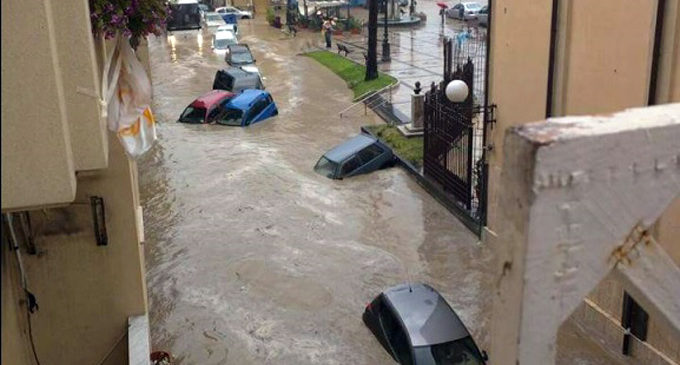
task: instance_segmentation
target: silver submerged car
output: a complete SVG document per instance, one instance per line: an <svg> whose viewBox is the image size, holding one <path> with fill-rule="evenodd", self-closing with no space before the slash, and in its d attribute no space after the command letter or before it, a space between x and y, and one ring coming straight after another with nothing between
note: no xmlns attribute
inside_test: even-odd
<svg viewBox="0 0 680 365"><path fill-rule="evenodd" d="M440 294L427 284L403 284L391 288L383 292L367 305L363 315L363 321L390 355L402 365L484 365L488 359L486 352L480 352L469 332L457 315Z"/></svg>

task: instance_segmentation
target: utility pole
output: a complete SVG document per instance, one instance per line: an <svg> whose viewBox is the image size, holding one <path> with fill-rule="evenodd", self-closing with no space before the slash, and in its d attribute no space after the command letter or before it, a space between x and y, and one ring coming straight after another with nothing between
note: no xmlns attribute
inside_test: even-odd
<svg viewBox="0 0 680 365"><path fill-rule="evenodd" d="M378 26L377 22L378 8L378 4L379 0L367 0L369 5L368 39L368 52L366 62L366 73L365 80L372 80L378 78L377 59L377 36Z"/></svg>

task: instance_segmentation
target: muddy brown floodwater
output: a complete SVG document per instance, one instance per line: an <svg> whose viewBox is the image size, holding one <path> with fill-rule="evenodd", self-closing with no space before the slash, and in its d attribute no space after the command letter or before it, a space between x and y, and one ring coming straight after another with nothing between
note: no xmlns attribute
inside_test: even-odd
<svg viewBox="0 0 680 365"><path fill-rule="evenodd" d="M159 143L139 162L141 192L144 206L146 267L153 348L173 352L179 364L384 364L392 361L360 320L366 303L384 288L410 280L427 282L439 290L458 313L483 348L488 348L490 304L490 251L400 168L393 168L336 182L313 173L312 167L325 150L359 132L359 126L380 121L359 111L348 118L339 119L336 113L351 104L351 93L340 79L310 59L296 55L321 35L302 32L294 41L259 20L240 22L240 40L249 44L281 114L249 128L176 124L179 113L196 97L211 89L214 72L225 65L222 57L211 53L209 33L198 39L197 32L176 32L173 39L162 37L149 39L154 95L154 108L158 121Z"/></svg>

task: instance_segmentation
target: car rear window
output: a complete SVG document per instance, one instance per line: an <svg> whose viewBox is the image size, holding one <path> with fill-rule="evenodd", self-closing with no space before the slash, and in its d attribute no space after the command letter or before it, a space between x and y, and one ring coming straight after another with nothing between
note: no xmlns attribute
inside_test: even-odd
<svg viewBox="0 0 680 365"><path fill-rule="evenodd" d="M232 90L234 85L234 78L232 77L228 74L224 72L220 71L218 71L216 75L215 81L213 87L213 89L217 89Z"/></svg>
<svg viewBox="0 0 680 365"><path fill-rule="evenodd" d="M483 365L484 363L481 359L481 355L478 350L471 337L468 337L455 341L430 346L418 347L414 348L415 357L418 362L441 365Z"/></svg>
<svg viewBox="0 0 680 365"><path fill-rule="evenodd" d="M216 123L224 125L239 126L241 125L243 115L243 111L239 109L233 108L226 108L223 113L220 114L216 119Z"/></svg>
<svg viewBox="0 0 680 365"><path fill-rule="evenodd" d="M337 167L336 163L329 160L325 157L321 157L315 166L314 171L326 177L333 178Z"/></svg>
<svg viewBox="0 0 680 365"><path fill-rule="evenodd" d="M180 118L180 122L191 123L203 123L205 119L206 112L206 108L195 108L189 105L182 114Z"/></svg>

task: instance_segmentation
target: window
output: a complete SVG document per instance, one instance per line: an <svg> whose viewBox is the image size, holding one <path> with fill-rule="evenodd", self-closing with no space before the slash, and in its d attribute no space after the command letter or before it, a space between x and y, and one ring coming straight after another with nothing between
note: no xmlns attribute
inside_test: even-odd
<svg viewBox="0 0 680 365"><path fill-rule="evenodd" d="M384 151L381 147L376 144L374 144L365 148L358 153L359 158L360 158L363 163L367 163L371 161L375 158L381 155Z"/></svg>
<svg viewBox="0 0 680 365"><path fill-rule="evenodd" d="M200 123L204 122L204 120L206 113L206 109L202 108L196 108L189 106L185 110L182 114L179 120L186 123Z"/></svg>
<svg viewBox="0 0 680 365"><path fill-rule="evenodd" d="M209 111L208 116L206 120L206 122L210 122L219 114L220 110L220 108L218 107L214 107L213 109Z"/></svg>
<svg viewBox="0 0 680 365"><path fill-rule="evenodd" d="M216 122L219 124L235 126L240 126L243 114L242 110L234 108L226 108L223 113L222 113L216 118Z"/></svg>
<svg viewBox="0 0 680 365"><path fill-rule="evenodd" d="M344 176L352 172L358 168L361 164L359 160L356 156L353 156L342 165L341 171L341 175Z"/></svg>
<svg viewBox="0 0 680 365"><path fill-rule="evenodd" d="M395 355L401 364L411 364L412 362L410 348L407 337L398 320L387 306L384 306L383 310L380 311L379 316L380 323L386 336L391 348L393 349Z"/></svg>
<svg viewBox="0 0 680 365"><path fill-rule="evenodd" d="M314 168L315 171L320 174L329 178L333 178L337 167L337 164L331 161L324 157L321 158L317 163Z"/></svg>
<svg viewBox="0 0 680 365"><path fill-rule="evenodd" d="M648 319L649 317L647 313L628 293L624 292L622 318L621 323L622 327L629 329L632 335L642 341L646 341L648 325ZM630 355L630 335L625 335L623 341L622 351L624 355Z"/></svg>
<svg viewBox="0 0 680 365"><path fill-rule="evenodd" d="M254 104L249 113L246 122L248 124L256 118L267 106L267 100L265 99L260 99Z"/></svg>

